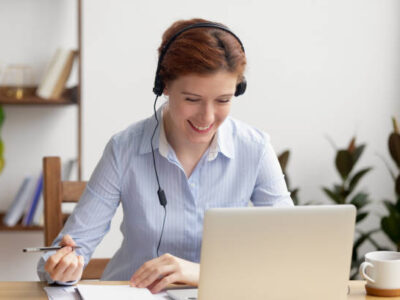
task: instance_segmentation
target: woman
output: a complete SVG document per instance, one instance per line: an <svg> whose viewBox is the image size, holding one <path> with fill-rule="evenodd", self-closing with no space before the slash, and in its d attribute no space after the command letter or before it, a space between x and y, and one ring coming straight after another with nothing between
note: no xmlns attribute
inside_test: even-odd
<svg viewBox="0 0 400 300"><path fill-rule="evenodd" d="M159 49L160 58L156 78L156 94L164 94L168 100L156 113L156 118L152 117L134 124L113 137L107 145L101 159L91 177L86 189L73 213L54 243L67 246L56 252L44 254L38 265L38 273L41 279L66 283L80 279L84 264L88 262L95 248L109 229L111 219L120 203L123 207L124 216L121 228L124 238L121 246L109 263L102 277L103 280L130 280L132 286L149 288L154 294L175 281L196 286L199 279L199 266L203 218L205 210L214 207L245 207L250 199L255 206L293 206L277 159L266 134L229 117L233 96L244 92L245 86L243 73L246 63L244 49L239 39L222 25L188 28L208 21L201 19L192 20L175 22L164 34L162 43ZM161 184L168 199L167 206L161 207L156 191ZM83 248L74 250L70 247L77 244ZM168 216L165 220L164 207ZM153 166L157 168L155 175Z"/></svg>

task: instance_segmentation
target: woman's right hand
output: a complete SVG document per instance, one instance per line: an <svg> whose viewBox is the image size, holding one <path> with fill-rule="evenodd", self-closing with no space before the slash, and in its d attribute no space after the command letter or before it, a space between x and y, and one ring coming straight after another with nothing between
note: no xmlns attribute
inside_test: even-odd
<svg viewBox="0 0 400 300"><path fill-rule="evenodd" d="M62 239L59 245L64 247L59 250L53 255L48 258L45 264L44 268L49 274L53 281L58 281L63 282L79 280L82 275L84 264L84 260L83 256L76 255L75 251L72 247L76 246L76 244L72 238L68 235L65 235Z"/></svg>

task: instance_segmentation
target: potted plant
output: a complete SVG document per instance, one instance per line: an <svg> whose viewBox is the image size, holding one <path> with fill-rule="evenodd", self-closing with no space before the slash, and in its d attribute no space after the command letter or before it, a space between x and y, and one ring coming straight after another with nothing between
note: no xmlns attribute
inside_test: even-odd
<svg viewBox="0 0 400 300"><path fill-rule="evenodd" d="M295 205L299 205L298 193L299 189L298 188L292 189L290 187L290 183L288 175L286 171L286 167L290 156L290 151L288 150L286 150L279 155L278 154L278 159L283 173L285 177L285 181L288 189L291 194L291 197Z"/></svg>
<svg viewBox="0 0 400 300"><path fill-rule="evenodd" d="M388 143L390 155L396 165L397 169L397 174L391 170L388 165L389 171L394 181L395 201L388 200L384 200L383 202L389 214L381 219L381 226L382 230L391 241L396 245L397 251L400 251L400 171L400 134L399 129L396 118L392 118L393 126L393 131L389 137Z"/></svg>
<svg viewBox="0 0 400 300"><path fill-rule="evenodd" d="M338 184L334 184L332 188L323 187L323 190L330 200L337 204L352 204L357 208L356 221L356 225L366 218L370 213L364 209L370 202L368 193L360 191L356 192L356 188L360 180L373 168L367 167L357 171L353 169L361 156L365 148L365 144L357 145L356 144L355 136L350 142L347 149L337 149L335 160L336 169L340 176L341 182ZM379 247L377 243L372 239L371 235L380 229L375 229L367 232L363 232L356 226L356 238L354 242L353 248L351 268L351 279L355 279L358 274L358 266L363 261L363 257L359 258L358 251L359 247L366 241L370 241L375 247Z"/></svg>

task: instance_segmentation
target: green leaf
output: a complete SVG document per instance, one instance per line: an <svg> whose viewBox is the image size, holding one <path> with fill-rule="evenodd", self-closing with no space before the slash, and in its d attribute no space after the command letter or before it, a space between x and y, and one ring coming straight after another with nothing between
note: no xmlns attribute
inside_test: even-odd
<svg viewBox="0 0 400 300"><path fill-rule="evenodd" d="M368 241L377 249L375 250L382 251L390 251L390 249L389 248L380 246L378 242L373 239L372 237L368 237ZM376 230L380 231L380 229L378 229Z"/></svg>
<svg viewBox="0 0 400 300"><path fill-rule="evenodd" d="M288 150L285 151L278 156L278 158L282 171L285 173L286 168L288 160L290 155L290 151Z"/></svg>
<svg viewBox="0 0 400 300"><path fill-rule="evenodd" d="M400 213L400 194L397 198L397 200L395 204L395 208L398 213Z"/></svg>
<svg viewBox="0 0 400 300"><path fill-rule="evenodd" d="M399 175L396 180L395 185L395 190L397 195L400 195L400 175Z"/></svg>
<svg viewBox="0 0 400 300"><path fill-rule="evenodd" d="M358 209L360 209L369 203L368 198L368 194L362 193L358 193L351 199L350 204L353 204Z"/></svg>
<svg viewBox="0 0 400 300"><path fill-rule="evenodd" d="M351 269L350 280L355 280L359 279L357 277L359 274L359 266L360 266L363 261L364 263L364 257L362 257L354 260L352 260Z"/></svg>
<svg viewBox="0 0 400 300"><path fill-rule="evenodd" d="M361 144L363 145L358 146L355 150L352 156L353 162L353 166L355 165L361 156L364 150L365 146L365 144Z"/></svg>
<svg viewBox="0 0 400 300"><path fill-rule="evenodd" d="M299 201L297 193L298 193L298 188L295 189L291 191L291 195L290 195L293 201L295 206L296 206L300 204Z"/></svg>
<svg viewBox="0 0 400 300"><path fill-rule="evenodd" d="M361 178L371 170L373 169L369 167L364 169L363 169L359 171L354 175L350 181L349 186L350 193L352 191L353 191L356 186Z"/></svg>
<svg viewBox="0 0 400 300"><path fill-rule="evenodd" d="M346 180L353 167L353 158L351 154L346 150L339 150L337 153L335 163L336 163L336 167L343 180Z"/></svg>
<svg viewBox="0 0 400 300"><path fill-rule="evenodd" d="M395 162L398 167L400 168L400 134L396 133L391 133L389 137L389 142L388 140L389 146L389 151L392 158Z"/></svg>
<svg viewBox="0 0 400 300"><path fill-rule="evenodd" d="M354 248L357 253L357 249L367 240L371 239L371 235L381 230L379 229L372 229L372 230L365 232L359 231L360 234L359 237L354 241L353 250Z"/></svg>
<svg viewBox="0 0 400 300"><path fill-rule="evenodd" d="M360 236L354 241L354 246L352 246L356 249L357 249L367 240L368 236L369 235L362 232Z"/></svg>
<svg viewBox="0 0 400 300"><path fill-rule="evenodd" d="M357 214L356 219L356 223L358 223L362 221L369 213L367 212L363 212L365 213L361 213Z"/></svg>
<svg viewBox="0 0 400 300"><path fill-rule="evenodd" d="M395 204L394 204L389 200L383 200L383 202L385 206L389 213L390 214L396 214L397 212L397 210Z"/></svg>
<svg viewBox="0 0 400 300"><path fill-rule="evenodd" d="M323 187L323 190L328 197L336 203L339 204L343 204L343 202L340 196L335 193L329 189L325 187Z"/></svg>
<svg viewBox="0 0 400 300"><path fill-rule="evenodd" d="M341 203L345 203L346 201L346 199L350 193L351 192L347 189L345 189L343 185L339 185L335 184L334 187L334 193L335 193L340 197L341 201Z"/></svg>
<svg viewBox="0 0 400 300"><path fill-rule="evenodd" d="M384 233L388 236L391 241L397 245L400 243L400 215L398 214L392 214L388 216L381 219L381 226Z"/></svg>

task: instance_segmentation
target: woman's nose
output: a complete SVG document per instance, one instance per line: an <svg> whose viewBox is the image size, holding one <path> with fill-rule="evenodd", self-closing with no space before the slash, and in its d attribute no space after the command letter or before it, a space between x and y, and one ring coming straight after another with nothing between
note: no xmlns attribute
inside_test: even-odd
<svg viewBox="0 0 400 300"><path fill-rule="evenodd" d="M202 106L201 117L201 121L205 123L201 125L210 125L214 120L214 108L212 104L209 104L207 103Z"/></svg>

